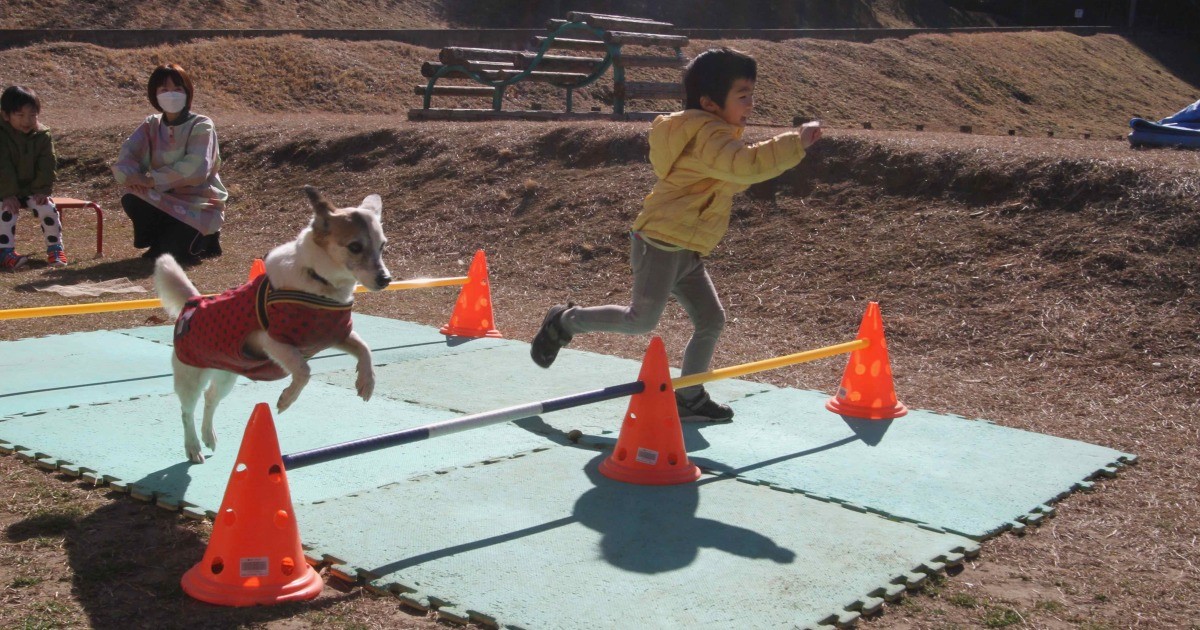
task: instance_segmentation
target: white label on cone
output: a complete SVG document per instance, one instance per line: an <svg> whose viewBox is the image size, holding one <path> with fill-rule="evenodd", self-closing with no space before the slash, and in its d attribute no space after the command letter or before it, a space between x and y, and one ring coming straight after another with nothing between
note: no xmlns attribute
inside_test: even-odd
<svg viewBox="0 0 1200 630"><path fill-rule="evenodd" d="M262 577L268 575L268 557L253 557L249 558L240 558L240 577Z"/></svg>
<svg viewBox="0 0 1200 630"><path fill-rule="evenodd" d="M658 458L658 452L656 451L644 448L638 448L636 459L637 462L649 465L656 465Z"/></svg>

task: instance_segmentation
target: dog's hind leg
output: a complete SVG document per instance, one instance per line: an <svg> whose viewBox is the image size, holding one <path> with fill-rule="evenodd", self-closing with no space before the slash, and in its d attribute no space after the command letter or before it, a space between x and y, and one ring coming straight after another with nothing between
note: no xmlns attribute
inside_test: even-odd
<svg viewBox="0 0 1200 630"><path fill-rule="evenodd" d="M221 400L229 394L235 384L237 377L235 373L214 369L209 387L205 390L205 403L201 431L203 442L209 449L215 450L217 443L217 439L213 425L215 411Z"/></svg>
<svg viewBox="0 0 1200 630"><path fill-rule="evenodd" d="M201 394L210 377L209 371L184 364L173 354L172 361L174 372L174 388L180 402L182 423L184 432L185 451L189 460L198 464L205 461L196 432L194 417L195 409Z"/></svg>

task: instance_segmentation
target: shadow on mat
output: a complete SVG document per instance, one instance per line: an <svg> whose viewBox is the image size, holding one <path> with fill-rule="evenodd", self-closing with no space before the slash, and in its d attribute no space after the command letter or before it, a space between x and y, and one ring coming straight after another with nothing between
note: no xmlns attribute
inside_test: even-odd
<svg viewBox="0 0 1200 630"><path fill-rule="evenodd" d="M583 493L575 503L572 515L533 526L462 544L426 552L373 568L370 573L382 577L421 564L537 535L557 528L579 523L601 534L600 551L606 561L619 568L640 573L660 573L686 567L694 561L701 548L711 548L747 558L760 558L783 564L795 562L795 552L752 530L696 516L701 485L731 481L727 478L708 478L699 482L669 486L649 486L625 483L610 479L599 473L598 466L608 455L602 454L590 460L583 470L595 486Z"/></svg>
<svg viewBox="0 0 1200 630"><path fill-rule="evenodd" d="M158 497L165 494L172 504L178 504L186 495L186 491L191 481L191 477L189 473L192 463L188 461L183 461L168 467L147 474L132 485L141 492Z"/></svg>
<svg viewBox="0 0 1200 630"><path fill-rule="evenodd" d="M20 542L35 539L62 541L71 571L73 595L87 615L87 626L101 630L125 630L131 628L224 628L247 627L291 618L311 610L324 610L348 598L357 597L356 593L340 593L329 588L317 600L268 607L230 608L209 605L193 599L183 592L180 582L183 574L203 557L205 542L197 527L186 523L176 514L130 500L113 493L115 500L84 516L72 511L47 511L10 525L3 533L5 541Z"/></svg>

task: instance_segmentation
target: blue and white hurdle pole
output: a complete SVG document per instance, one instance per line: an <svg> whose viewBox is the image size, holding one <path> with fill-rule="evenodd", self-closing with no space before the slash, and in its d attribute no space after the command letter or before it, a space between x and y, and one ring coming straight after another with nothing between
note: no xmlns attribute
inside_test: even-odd
<svg viewBox="0 0 1200 630"><path fill-rule="evenodd" d="M469 415L417 427L281 456L286 471L328 461L486 426L641 393L646 385L640 380L601 389ZM853 341L826 347L672 379L672 385L675 389L777 368L850 352L867 347L870 340L860 338Z"/></svg>

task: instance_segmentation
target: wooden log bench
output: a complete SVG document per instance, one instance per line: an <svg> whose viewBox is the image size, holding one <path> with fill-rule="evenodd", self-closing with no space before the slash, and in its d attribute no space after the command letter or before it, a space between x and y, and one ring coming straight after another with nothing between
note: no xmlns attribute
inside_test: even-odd
<svg viewBox="0 0 1200 630"><path fill-rule="evenodd" d="M613 118L626 118L626 102L630 100L675 101L682 103L682 92L679 82L632 81L626 78L626 69L682 69L687 61L681 50L689 42L687 37L674 34L674 24L645 19L585 12L569 12L564 20L547 21L548 34L531 37L528 50L521 51L453 46L441 49L437 62L424 62L420 73L428 82L414 86L414 93L424 96L422 109L409 111L409 119L436 119L438 111L456 112L452 119L476 119L473 115L463 114L474 110L433 110L431 103L433 95L459 98L492 97L492 112L501 112L506 87L522 81L545 83L566 89L565 114L572 114L574 91L594 83L611 67L613 71ZM652 54L623 54L626 46L651 49ZM550 113L538 112L532 119L548 119ZM470 85L446 83L442 80L466 80Z"/></svg>

